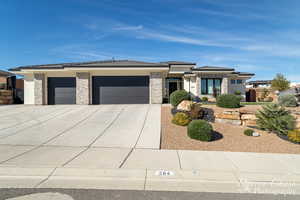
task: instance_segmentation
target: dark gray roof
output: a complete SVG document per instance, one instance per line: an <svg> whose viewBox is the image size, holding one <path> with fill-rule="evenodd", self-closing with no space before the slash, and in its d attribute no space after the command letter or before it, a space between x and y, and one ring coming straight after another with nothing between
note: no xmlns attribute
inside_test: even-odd
<svg viewBox="0 0 300 200"><path fill-rule="evenodd" d="M16 75L7 71L1 70L0 70L0 76L8 77L12 76Z"/></svg>
<svg viewBox="0 0 300 200"><path fill-rule="evenodd" d="M68 67L87 67L91 68L106 67L167 67L170 65L163 63L155 63L138 61L130 60L105 60L103 61L82 62L65 63L51 64L36 65L22 66L10 69L10 71L19 71L23 69L62 69Z"/></svg>
<svg viewBox="0 0 300 200"><path fill-rule="evenodd" d="M202 67L196 67L191 70L196 71L234 71L234 69L232 68L223 67L211 66L204 66Z"/></svg>
<svg viewBox="0 0 300 200"><path fill-rule="evenodd" d="M237 74L241 76L254 76L255 74L254 73L242 72L234 72L234 74Z"/></svg>
<svg viewBox="0 0 300 200"><path fill-rule="evenodd" d="M173 65L196 65L196 63L181 61L167 61L165 62L159 62L161 63Z"/></svg>
<svg viewBox="0 0 300 200"><path fill-rule="evenodd" d="M257 84L271 84L272 80L253 80L255 81L251 81L247 82L248 85Z"/></svg>

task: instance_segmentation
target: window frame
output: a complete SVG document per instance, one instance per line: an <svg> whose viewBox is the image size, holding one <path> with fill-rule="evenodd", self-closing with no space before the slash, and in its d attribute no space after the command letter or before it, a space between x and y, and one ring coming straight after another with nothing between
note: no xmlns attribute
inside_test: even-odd
<svg viewBox="0 0 300 200"><path fill-rule="evenodd" d="M220 91L222 87L222 78L201 78L201 87L200 89L201 95L213 95L213 93L209 93L208 90L208 80L213 80L213 92L216 88L216 80L219 80L220 82ZM202 81L205 81L205 92L203 92L203 86ZM220 92L221 94L221 91Z"/></svg>
<svg viewBox="0 0 300 200"><path fill-rule="evenodd" d="M236 82L236 84L243 84L243 80L241 79L237 79Z"/></svg>

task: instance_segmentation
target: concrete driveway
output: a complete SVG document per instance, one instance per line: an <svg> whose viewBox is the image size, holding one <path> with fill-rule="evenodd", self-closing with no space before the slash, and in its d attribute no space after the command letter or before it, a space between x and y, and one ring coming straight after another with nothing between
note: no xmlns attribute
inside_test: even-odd
<svg viewBox="0 0 300 200"><path fill-rule="evenodd" d="M50 166L66 166L116 168L120 167L133 149L140 148L159 149L160 145L160 115L161 105L113 105L85 106L71 105L49 106L0 106L0 165L15 165L19 166L34 165L41 166L45 165Z"/></svg>

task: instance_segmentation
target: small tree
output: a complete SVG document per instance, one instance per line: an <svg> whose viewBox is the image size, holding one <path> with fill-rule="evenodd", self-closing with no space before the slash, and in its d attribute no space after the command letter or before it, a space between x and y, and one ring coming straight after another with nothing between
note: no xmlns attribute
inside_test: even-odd
<svg viewBox="0 0 300 200"><path fill-rule="evenodd" d="M272 89L280 91L282 91L286 90L290 88L290 81L289 81L284 77L285 76L281 74L277 74L275 78L272 80L271 85Z"/></svg>

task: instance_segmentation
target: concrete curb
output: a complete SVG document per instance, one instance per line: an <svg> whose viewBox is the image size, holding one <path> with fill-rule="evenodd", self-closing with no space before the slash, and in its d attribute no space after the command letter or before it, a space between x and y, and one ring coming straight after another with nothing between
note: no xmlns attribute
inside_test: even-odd
<svg viewBox="0 0 300 200"><path fill-rule="evenodd" d="M53 188L76 189L109 189L132 190L170 191L208 192L235 193L255 193L288 194L300 194L300 174L285 174L263 173L235 172L229 171L189 170L167 170L127 169L88 169L76 168L22 167L15 167L7 166L5 167L0 167L0 188Z"/></svg>

